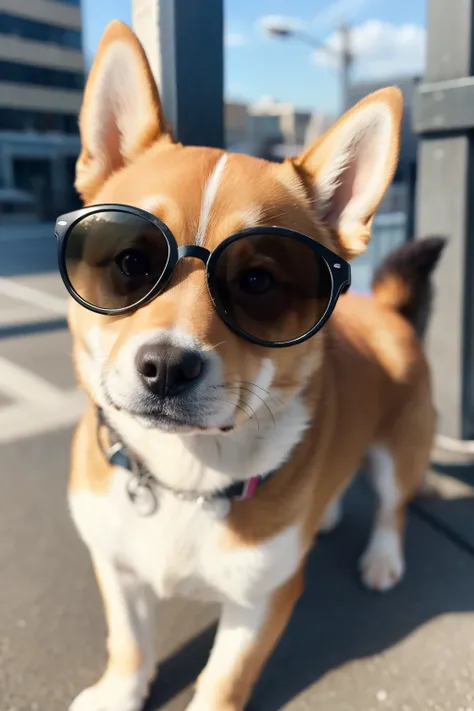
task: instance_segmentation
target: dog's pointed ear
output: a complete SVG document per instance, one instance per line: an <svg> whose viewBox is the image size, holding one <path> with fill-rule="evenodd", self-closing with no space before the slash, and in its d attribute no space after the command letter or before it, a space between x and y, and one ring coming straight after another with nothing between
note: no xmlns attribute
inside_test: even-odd
<svg viewBox="0 0 474 711"><path fill-rule="evenodd" d="M111 174L131 161L158 139L172 140L166 125L156 84L142 46L130 28L118 21L113 21L107 26L100 43L86 86L80 116L80 129L82 148L76 167L76 188L86 203L91 200L96 192Z"/></svg>
<svg viewBox="0 0 474 711"><path fill-rule="evenodd" d="M401 91L394 86L378 91L366 97L338 120L332 127L292 162L311 188L319 218L334 230L341 255L347 258L355 257L364 251L370 238L372 218L394 175L398 159L403 101Z"/></svg>

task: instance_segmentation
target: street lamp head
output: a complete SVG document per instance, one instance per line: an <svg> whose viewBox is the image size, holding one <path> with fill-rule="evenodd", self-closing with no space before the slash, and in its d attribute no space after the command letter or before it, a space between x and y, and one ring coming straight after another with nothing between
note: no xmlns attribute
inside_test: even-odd
<svg viewBox="0 0 474 711"><path fill-rule="evenodd" d="M277 37L287 38L293 35L295 33L290 28L278 27L274 27L272 28L268 28L267 31L270 35Z"/></svg>
<svg viewBox="0 0 474 711"><path fill-rule="evenodd" d="M269 36L281 38L287 38L293 36L295 31L293 27L287 22L285 22L283 18L273 17L266 17L263 25L263 29Z"/></svg>

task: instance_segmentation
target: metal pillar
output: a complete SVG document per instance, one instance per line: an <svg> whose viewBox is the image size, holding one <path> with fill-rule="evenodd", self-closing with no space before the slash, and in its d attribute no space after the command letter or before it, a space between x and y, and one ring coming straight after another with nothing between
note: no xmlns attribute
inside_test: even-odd
<svg viewBox="0 0 474 711"><path fill-rule="evenodd" d="M223 0L142 0L132 0L133 27L144 47L159 87L166 115L173 127L176 138L185 144L224 147L223 78Z"/></svg>
<svg viewBox="0 0 474 711"><path fill-rule="evenodd" d="M355 57L352 52L351 45L351 28L343 23L340 27L340 31L342 40L341 59L341 114L345 112L349 107L349 93L351 78L351 72Z"/></svg>
<svg viewBox="0 0 474 711"><path fill-rule="evenodd" d="M474 0L428 0L428 32L427 67L424 83L420 86L415 113L415 127L421 138L418 159L417 209L416 234L420 237L436 234L447 237L449 241L436 274L436 304L428 337L428 352L434 376L436 403L439 417L438 428L442 435L459 439L468 439L474 436L474 162Z"/></svg>

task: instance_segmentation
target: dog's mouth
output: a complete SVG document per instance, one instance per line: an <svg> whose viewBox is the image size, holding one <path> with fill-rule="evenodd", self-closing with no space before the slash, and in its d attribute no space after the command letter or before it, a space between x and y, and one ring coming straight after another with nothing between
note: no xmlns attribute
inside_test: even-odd
<svg viewBox="0 0 474 711"><path fill-rule="evenodd" d="M202 421L198 416L187 415L179 416L166 413L159 409L145 409L147 410L128 411L128 414L135 418L147 429L158 429L164 432L173 433L189 434L198 433L214 433L217 431L224 433L231 432L234 428L234 423L229 423L219 427L211 426Z"/></svg>
<svg viewBox="0 0 474 711"><path fill-rule="evenodd" d="M125 407L118 405L109 397L109 404L116 410L127 414L138 421L149 430L154 428L169 432L178 432L204 431L207 429L204 422L197 412L190 408L170 408L167 403L151 404Z"/></svg>
<svg viewBox="0 0 474 711"><path fill-rule="evenodd" d="M128 410L128 414L137 419L141 424L147 428L155 428L169 432L203 432L208 428L197 418L190 415L184 415L180 416L164 412L161 408L156 409L152 408L135 410Z"/></svg>
<svg viewBox="0 0 474 711"><path fill-rule="evenodd" d="M187 400L183 402L166 399L151 399L141 396L134 402L123 404L117 402L105 386L103 390L107 405L117 412L123 413L134 419L147 429L157 429L169 433L183 433L229 432L233 430L235 425L232 417L227 419L222 423L216 424L210 416L211 404L218 405L217 401L202 403L191 402Z"/></svg>

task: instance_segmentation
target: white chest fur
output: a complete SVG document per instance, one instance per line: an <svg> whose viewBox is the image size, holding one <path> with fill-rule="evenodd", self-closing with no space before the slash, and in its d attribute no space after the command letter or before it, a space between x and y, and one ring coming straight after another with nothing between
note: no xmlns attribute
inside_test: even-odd
<svg viewBox="0 0 474 711"><path fill-rule="evenodd" d="M226 534L226 519L219 519L193 502L183 501L166 492L160 492L158 510L150 517L140 516L126 494L127 472L115 468L111 488L106 495L84 491L73 493L70 498L71 512L81 535L91 550L132 569L162 597L178 595L217 601L232 600L244 606L257 597L276 588L292 575L297 568L303 551L297 526L286 528L275 536L257 545L229 546Z"/></svg>

